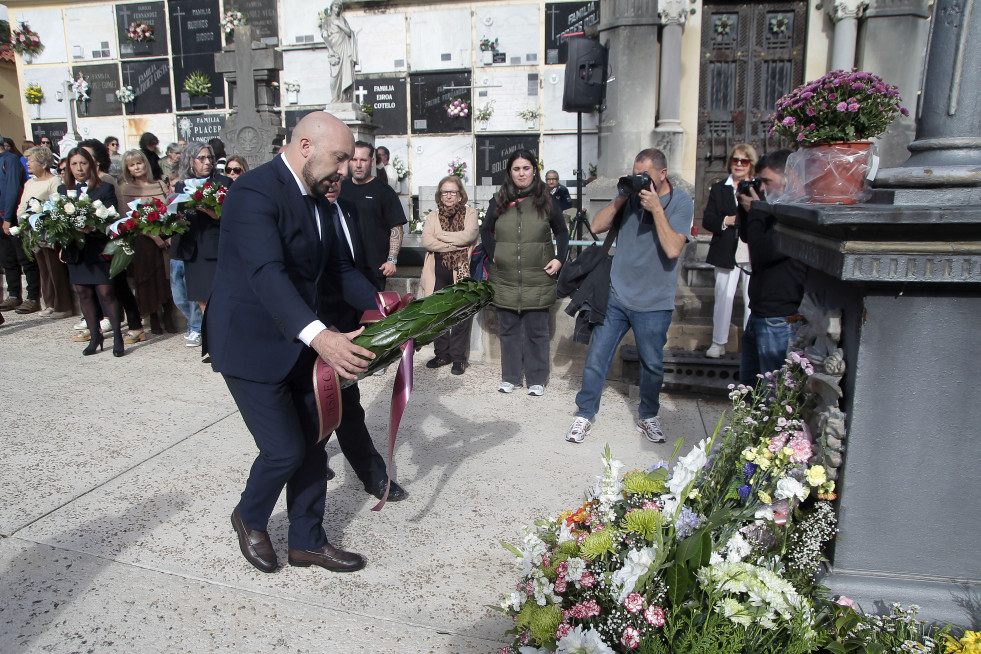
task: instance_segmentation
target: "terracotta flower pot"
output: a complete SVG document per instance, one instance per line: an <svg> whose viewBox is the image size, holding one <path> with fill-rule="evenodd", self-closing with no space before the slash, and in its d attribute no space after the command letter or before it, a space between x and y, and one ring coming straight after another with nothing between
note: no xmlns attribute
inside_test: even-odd
<svg viewBox="0 0 981 654"><path fill-rule="evenodd" d="M870 157L871 141L860 141L858 142L843 142L810 146L802 149L808 153L804 163L805 189L811 202L852 204L858 202L863 194Z"/></svg>

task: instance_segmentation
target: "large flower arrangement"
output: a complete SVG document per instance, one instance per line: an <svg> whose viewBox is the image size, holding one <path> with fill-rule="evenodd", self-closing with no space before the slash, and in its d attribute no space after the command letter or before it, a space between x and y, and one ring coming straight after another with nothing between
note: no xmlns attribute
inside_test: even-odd
<svg viewBox="0 0 981 654"><path fill-rule="evenodd" d="M205 97L210 95L212 86L210 78L203 71L194 71L185 78L183 86L184 90L192 97Z"/></svg>
<svg viewBox="0 0 981 654"><path fill-rule="evenodd" d="M444 106L447 116L452 118L457 117L466 117L469 113L469 104L464 100L460 99L456 99Z"/></svg>
<svg viewBox="0 0 981 654"><path fill-rule="evenodd" d="M127 268L134 255L134 242L138 236L143 235L151 237L166 237L186 232L189 222L179 214L168 210L168 206L157 197L149 200L137 199L128 204L129 212L108 226L107 233L111 240L104 250L104 254L111 257L110 277L113 277Z"/></svg>
<svg viewBox="0 0 981 654"><path fill-rule="evenodd" d="M217 218L221 217L223 203L228 189L219 183L203 179L185 179L184 192L171 200L168 211L175 213L182 213L192 209L203 208L211 210L216 214Z"/></svg>
<svg viewBox="0 0 981 654"><path fill-rule="evenodd" d="M28 104L36 105L40 105L44 98L44 93L39 83L33 82L27 85L24 94L25 99Z"/></svg>
<svg viewBox="0 0 981 654"><path fill-rule="evenodd" d="M503 652L527 654L642 652L646 653L705 652L802 653L817 650L828 639L816 609L814 575L823 562L822 547L835 534L835 512L825 497L831 497L833 485L803 451L787 444L794 438L807 438L806 430L797 418L810 365L795 354L781 370L762 379L756 389L732 387L733 415L725 429L718 425L712 437L701 441L670 470L662 463L621 476L622 464L605 451L603 475L580 507L528 529L521 549L508 546L521 559L522 578L500 607L515 619L514 644Z"/></svg>
<svg viewBox="0 0 981 654"><path fill-rule="evenodd" d="M73 190L68 190L63 196L53 192L45 202L38 198L31 198L28 202L28 212L27 228L22 235L24 250L30 254L41 241L63 246L75 245L80 248L85 244L85 233L80 230L91 228L100 231L105 231L106 227L119 216L114 206L106 206L99 200L93 200L84 192L80 194Z"/></svg>
<svg viewBox="0 0 981 654"><path fill-rule="evenodd" d="M221 20L221 24L223 31L227 34L233 32L236 26L246 25L248 22L247 17L241 11L226 11Z"/></svg>
<svg viewBox="0 0 981 654"><path fill-rule="evenodd" d="M482 38L479 44L479 49L484 52L495 52L499 46L499 39L495 38L493 41L488 38Z"/></svg>
<svg viewBox="0 0 981 654"><path fill-rule="evenodd" d="M87 81L81 73L79 73L77 78L72 81L70 87L75 97L76 102L83 102L89 100L90 98L87 92L89 88L89 85Z"/></svg>
<svg viewBox="0 0 981 654"><path fill-rule="evenodd" d="M876 75L861 71L848 72L835 70L818 79L795 89L777 101L776 110L771 119L771 132L805 145L871 139L885 131L898 114L909 116L908 110L900 106L901 98L897 87L886 83Z"/></svg>
<svg viewBox="0 0 981 654"><path fill-rule="evenodd" d="M408 176L410 171L404 161L397 155L392 158L391 162L396 172L399 181L403 181Z"/></svg>
<svg viewBox="0 0 981 654"><path fill-rule="evenodd" d="M126 36L127 40L132 43L147 43L155 40L155 36L153 28L144 23L135 21L128 26Z"/></svg>
<svg viewBox="0 0 981 654"><path fill-rule="evenodd" d="M11 31L10 38L10 44L13 50L24 55L36 56L44 50L44 46L38 34L32 30L26 22L21 22L18 27Z"/></svg>

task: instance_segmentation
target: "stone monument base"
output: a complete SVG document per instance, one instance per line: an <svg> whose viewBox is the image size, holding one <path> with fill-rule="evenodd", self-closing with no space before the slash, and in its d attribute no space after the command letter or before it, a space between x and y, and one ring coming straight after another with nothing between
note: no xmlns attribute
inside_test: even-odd
<svg viewBox="0 0 981 654"><path fill-rule="evenodd" d="M375 133L380 127L371 122L371 117L361 109L360 105L350 102L340 102L327 104L324 110L347 124L354 134L355 140L374 144Z"/></svg>

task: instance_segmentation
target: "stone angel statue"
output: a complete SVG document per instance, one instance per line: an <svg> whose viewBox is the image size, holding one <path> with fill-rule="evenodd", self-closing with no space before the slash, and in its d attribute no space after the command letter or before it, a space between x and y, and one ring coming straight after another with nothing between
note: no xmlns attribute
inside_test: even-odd
<svg viewBox="0 0 981 654"><path fill-rule="evenodd" d="M358 55L356 35L346 19L342 16L343 4L340 0L334 0L329 7L319 13L321 35L328 49L332 98L331 104L353 102L354 94L355 66L358 61Z"/></svg>

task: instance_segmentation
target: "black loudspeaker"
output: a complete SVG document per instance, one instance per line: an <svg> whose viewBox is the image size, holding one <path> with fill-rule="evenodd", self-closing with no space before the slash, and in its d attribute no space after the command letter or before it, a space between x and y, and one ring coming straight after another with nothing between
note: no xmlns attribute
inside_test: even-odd
<svg viewBox="0 0 981 654"><path fill-rule="evenodd" d="M597 106L602 104L604 98L607 63L607 50L597 40L585 37L573 37L568 40L568 56L565 72L565 84L562 109L567 112L591 112Z"/></svg>

